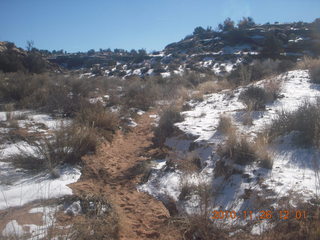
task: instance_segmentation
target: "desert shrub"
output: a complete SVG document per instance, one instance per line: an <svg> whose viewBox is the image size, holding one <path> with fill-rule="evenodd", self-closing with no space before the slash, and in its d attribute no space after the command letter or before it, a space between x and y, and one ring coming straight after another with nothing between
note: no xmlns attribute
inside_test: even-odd
<svg viewBox="0 0 320 240"><path fill-rule="evenodd" d="M175 123L183 120L183 118L178 110L179 109L173 108L175 107L171 107L166 109L161 113L160 119L158 125L155 129L154 132L153 143L157 146L162 146L164 143L167 137L171 136L174 132L175 129L174 124Z"/></svg>
<svg viewBox="0 0 320 240"><path fill-rule="evenodd" d="M226 134L233 130L233 126L232 121L230 117L225 115L220 115L219 122L217 128L217 130L224 134Z"/></svg>
<svg viewBox="0 0 320 240"><path fill-rule="evenodd" d="M268 150L268 146L269 138L268 134L262 133L258 135L258 136L255 140L253 145L255 149L255 152L258 158L258 162L260 167L268 169L272 169L273 165L273 155Z"/></svg>
<svg viewBox="0 0 320 240"><path fill-rule="evenodd" d="M96 129L97 134L101 136L110 141L112 140L112 137L115 132L118 128L119 124L119 118L117 114L116 113L108 112L101 104L97 103L98 104L88 104L80 109L76 114L76 116L75 121L81 124L81 125Z"/></svg>
<svg viewBox="0 0 320 240"><path fill-rule="evenodd" d="M295 131L294 140L298 145L307 146L311 146L320 147L320 100L318 99L315 103L306 102L300 106L297 110L291 112L287 111L283 111L277 115L271 124L267 129L267 132L271 140L277 137L285 135Z"/></svg>
<svg viewBox="0 0 320 240"><path fill-rule="evenodd" d="M266 162L272 162L272 161L267 150L267 142L262 140L263 138L256 139L255 141L249 142L246 137L242 136L243 137L238 137L236 132L234 129L233 131L229 131L227 140L225 141L223 145L219 146L217 151L221 159L231 159L235 163L242 165L252 164L254 162L258 162L263 167L268 167ZM271 166L272 168L272 163Z"/></svg>
<svg viewBox="0 0 320 240"><path fill-rule="evenodd" d="M296 65L298 69L309 69L314 65L320 64L319 63L320 59L316 59L309 57L305 57L307 56L303 57L300 61L298 61Z"/></svg>
<svg viewBox="0 0 320 240"><path fill-rule="evenodd" d="M270 81L265 82L263 88L265 89L267 96L267 100L268 102L272 102L278 98L280 97L280 95L282 87L282 82L280 80L274 79L272 80L268 80Z"/></svg>
<svg viewBox="0 0 320 240"><path fill-rule="evenodd" d="M252 73L251 80L254 81L260 80L267 77L271 76L271 75L279 73L279 67L280 61L278 60L267 59L262 61L257 60L253 61L252 66L251 64Z"/></svg>
<svg viewBox="0 0 320 240"><path fill-rule="evenodd" d="M184 237L184 239L188 240L197 239L205 240L218 239L228 239L228 235L227 231L222 229L217 226L206 216L207 218L201 215L197 214L192 214L194 215L189 215L180 220L178 226L176 227L179 227L183 233Z"/></svg>
<svg viewBox="0 0 320 240"><path fill-rule="evenodd" d="M277 58L280 54L283 49L283 41L274 33L270 33L266 38L261 53L264 57Z"/></svg>
<svg viewBox="0 0 320 240"><path fill-rule="evenodd" d="M246 84L247 83L251 82L252 78L252 68L249 66L248 66L241 64L239 67L238 71L239 73L240 79L240 83Z"/></svg>
<svg viewBox="0 0 320 240"><path fill-rule="evenodd" d="M0 53L0 70L2 70L4 72L9 72L26 71L26 69L23 64L23 62L19 56L12 50L10 49L7 50Z"/></svg>
<svg viewBox="0 0 320 240"><path fill-rule="evenodd" d="M243 114L242 119L242 121L243 125L248 126L252 126L253 124L252 112L248 111L247 111Z"/></svg>
<svg viewBox="0 0 320 240"><path fill-rule="evenodd" d="M200 83L197 87L196 89L203 94L208 94L218 92L222 90L232 88L232 84L228 81L225 79L221 80L213 79L212 80L210 79L209 81L205 81Z"/></svg>
<svg viewBox="0 0 320 240"><path fill-rule="evenodd" d="M253 19L254 18L248 17L243 17L238 23L238 28L241 29L245 29L254 27L256 25Z"/></svg>
<svg viewBox="0 0 320 240"><path fill-rule="evenodd" d="M224 22L218 25L219 29L223 31L230 31L235 29L235 25L234 20L233 22L230 18L226 18Z"/></svg>
<svg viewBox="0 0 320 240"><path fill-rule="evenodd" d="M255 60L250 63L245 64L245 63L239 65L239 67L234 71L230 74L229 79L232 82L236 83L237 85L254 81L256 81L273 76L273 75L282 73L294 68L295 64L293 61L287 60L281 60L283 61L277 60L267 59L265 60Z"/></svg>
<svg viewBox="0 0 320 240"><path fill-rule="evenodd" d="M213 93L217 91L218 89L218 84L216 82L212 81L209 81L201 83L197 86L197 88L201 93L206 94Z"/></svg>
<svg viewBox="0 0 320 240"><path fill-rule="evenodd" d="M241 165L245 165L253 163L257 158L255 151L251 143L250 143L244 138L238 139L229 137L224 145L219 149L218 153L220 157L233 160L236 163Z"/></svg>
<svg viewBox="0 0 320 240"><path fill-rule="evenodd" d="M105 200L105 198L101 196L85 196L80 199L81 206L83 213L81 217L74 220L75 221L71 228L71 233L68 237L73 240L87 240L102 239L115 240L119 239L119 228L120 230L119 221L119 217L115 210L109 202Z"/></svg>
<svg viewBox="0 0 320 240"><path fill-rule="evenodd" d="M96 91L96 87L100 87L102 91L109 85L104 82L109 80L101 79L101 78L88 81L87 79L79 79L72 76L65 76L54 74L34 74L34 75L22 73L12 73L8 74L0 74L0 100L4 102L14 102L18 108L26 108L39 109L51 113L56 113L68 116L74 116L76 112L78 112L81 107L87 103L86 99L90 93Z"/></svg>
<svg viewBox="0 0 320 240"><path fill-rule="evenodd" d="M212 207L210 203L213 195L212 186L205 182L199 182L201 183L191 185L185 182L181 189L181 193L178 200L188 200L191 195L196 195L198 200L198 208L196 212L191 214L187 214L178 218L172 218L172 220L175 225L183 234L183 239L189 239L187 240L196 239L206 240L217 239L228 239L228 231L225 227L223 229L216 224L216 222L211 220L211 214L210 214Z"/></svg>
<svg viewBox="0 0 320 240"><path fill-rule="evenodd" d="M241 92L241 93L239 96L239 100L244 103L247 107L248 110L258 110L265 109L265 106L267 102L268 98L267 92L263 88L255 86L250 86L250 87Z"/></svg>
<svg viewBox="0 0 320 240"><path fill-rule="evenodd" d="M20 51L14 47L16 46L12 43L8 43L6 44L6 48L4 51L0 52L0 69L4 72L16 72L20 71L22 72L39 73L43 72L48 68L48 64L46 60L42 57L40 52L35 49L26 53L27 54L21 54L21 51Z"/></svg>
<svg viewBox="0 0 320 240"><path fill-rule="evenodd" d="M39 73L37 74L44 72L47 68L47 63L43 58L39 52L35 51L30 51L32 52L29 52L24 60L24 64L28 71L32 73Z"/></svg>
<svg viewBox="0 0 320 240"><path fill-rule="evenodd" d="M180 202L181 201L185 201L190 199L192 194L194 194L196 190L196 186L195 185L188 182L183 182L181 185L180 193L178 198Z"/></svg>
<svg viewBox="0 0 320 240"><path fill-rule="evenodd" d="M31 89L30 85L30 81L31 77L26 77L28 76L22 73L13 73L11 74L1 74L0 81L0 95L1 101L6 102L13 101L17 102L21 101L24 97L30 94L33 89Z"/></svg>
<svg viewBox="0 0 320 240"><path fill-rule="evenodd" d="M94 152L98 143L96 135L91 128L81 126L74 124L67 126L62 124L59 129L54 131L51 137L43 135L37 138L25 138L26 143L32 147L32 151L20 147L20 153L10 156L9 160L17 167L32 170L41 170L48 169L53 172L54 167L60 164L66 163L75 164L81 162L81 157L90 152Z"/></svg>
<svg viewBox="0 0 320 240"><path fill-rule="evenodd" d="M310 64L309 68L309 72L310 76L312 82L315 83L319 84L320 82L320 60L315 60Z"/></svg>
<svg viewBox="0 0 320 240"><path fill-rule="evenodd" d="M75 95L68 91L68 88L63 85L56 85L51 87L48 92L47 101L44 107L43 106L44 111L48 112L52 114L57 114L62 115L66 117L74 117L77 112L79 112L82 107L87 105L89 104L86 99L81 96L79 96Z"/></svg>
<svg viewBox="0 0 320 240"><path fill-rule="evenodd" d="M189 152L176 155L171 156L169 161L171 162L169 164L174 166L177 169L185 173L191 173L200 172L202 167L201 160L199 155L196 151L193 151Z"/></svg>
<svg viewBox="0 0 320 240"><path fill-rule="evenodd" d="M124 92L125 94L124 98L124 102L125 106L138 108L143 110L147 110L152 106L156 103L155 102L158 98L159 89L158 85L150 81L146 82L143 81L138 79L134 79L129 84L125 86Z"/></svg>

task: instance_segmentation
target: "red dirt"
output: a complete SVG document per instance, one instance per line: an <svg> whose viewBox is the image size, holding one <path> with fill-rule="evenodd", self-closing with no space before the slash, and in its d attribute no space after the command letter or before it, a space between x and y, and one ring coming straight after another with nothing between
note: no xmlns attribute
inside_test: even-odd
<svg viewBox="0 0 320 240"><path fill-rule="evenodd" d="M95 194L106 196L107 200L111 202L119 217L120 229L120 239L140 240L143 239L180 239L178 231L166 223L170 215L168 211L162 203L149 195L145 193L137 191L136 187L141 178L142 174L137 172L135 167L149 159L147 150L152 144L151 140L153 135L152 128L152 120L147 112L136 120L138 125L128 133L117 132L111 144L105 144L100 147L95 155L87 156L83 159L85 165L81 179L70 186L76 194L86 195Z"/></svg>

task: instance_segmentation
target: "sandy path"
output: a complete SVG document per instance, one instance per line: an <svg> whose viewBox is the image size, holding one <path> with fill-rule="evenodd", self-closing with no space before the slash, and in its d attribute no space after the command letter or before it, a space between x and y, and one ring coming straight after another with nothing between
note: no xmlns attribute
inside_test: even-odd
<svg viewBox="0 0 320 240"><path fill-rule="evenodd" d="M150 118L148 112L136 120L138 124L132 131L125 135L120 132L117 133L112 143L103 145L94 156L88 156L84 158L85 165L83 174L80 181L70 186L78 194L85 193L83 194L98 193L102 193L111 201L119 216L120 220L120 239L180 239L177 235L171 233L178 232L174 229L169 230L166 221L169 216L168 211L161 202L155 199L149 195L136 190L136 185L140 180L141 174L137 173L137 166L143 161L148 160L147 155L147 148L151 146L151 141L152 135L151 124L154 119Z"/></svg>

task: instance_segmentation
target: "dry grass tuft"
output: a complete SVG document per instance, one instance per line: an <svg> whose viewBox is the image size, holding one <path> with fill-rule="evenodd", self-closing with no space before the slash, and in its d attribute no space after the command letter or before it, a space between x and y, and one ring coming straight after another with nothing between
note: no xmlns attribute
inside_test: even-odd
<svg viewBox="0 0 320 240"><path fill-rule="evenodd" d="M76 116L75 121L80 124L82 125L96 130L97 135L104 137L106 140L111 141L113 136L113 135L118 128L119 124L119 118L117 114L115 113L109 112L100 104L91 104L79 110L80 111L76 113Z"/></svg>
<svg viewBox="0 0 320 240"><path fill-rule="evenodd" d="M81 199L81 206L83 211L84 217L79 219L73 224L72 229L72 233L69 239L80 240L85 240L106 239L115 240L119 239L119 219L117 214L110 204L101 196L93 196L89 197L85 197Z"/></svg>
<svg viewBox="0 0 320 240"><path fill-rule="evenodd" d="M283 136L292 132L295 132L294 140L296 144L307 147L310 146L320 147L320 98L314 103L306 102L299 107L296 111L290 112L286 112L284 111L278 114L271 124L266 130L268 136L270 136L270 141L280 136Z"/></svg>
<svg viewBox="0 0 320 240"><path fill-rule="evenodd" d="M228 133L226 142L216 150L222 159L231 159L234 163L242 165L252 164L254 162L260 162L261 167L272 168L272 160L267 150L267 145L268 141L262 137L258 138L254 141L250 142L246 139L248 138L244 136L239 137L234 129L233 131L229 131Z"/></svg>
<svg viewBox="0 0 320 240"><path fill-rule="evenodd" d="M163 146L164 143L167 137L171 136L174 132L175 128L174 123L182 121L183 119L178 109L174 107L170 107L163 110L160 116L160 119L157 127L155 128L154 133L153 143L157 146Z"/></svg>
<svg viewBox="0 0 320 240"><path fill-rule="evenodd" d="M230 117L226 115L220 115L220 117L217 129L218 131L224 134L228 134L230 132L234 131L234 127L232 123L231 117Z"/></svg>
<svg viewBox="0 0 320 240"><path fill-rule="evenodd" d="M268 99L268 96L266 90L263 88L255 86L250 86L250 87L241 92L241 93L239 96L239 100L245 104L247 108L248 111L255 110L264 110Z"/></svg>
<svg viewBox="0 0 320 240"><path fill-rule="evenodd" d="M98 143L96 136L92 129L74 124L69 126L66 126L62 124L58 130L54 131L52 136L40 135L38 138L30 137L25 138L25 142L32 147L33 152L28 149L20 148L20 153L10 156L8 160L12 162L17 167L35 171L49 169L52 173L57 165L64 163L69 163L73 164L81 162L81 157L90 152L94 152Z"/></svg>

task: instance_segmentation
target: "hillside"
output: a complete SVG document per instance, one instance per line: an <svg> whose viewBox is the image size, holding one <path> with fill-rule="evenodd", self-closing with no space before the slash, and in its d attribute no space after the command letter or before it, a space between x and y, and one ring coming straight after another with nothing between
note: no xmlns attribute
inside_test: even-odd
<svg viewBox="0 0 320 240"><path fill-rule="evenodd" d="M142 49L128 52L123 49L91 51L85 53L39 50L30 42L26 51L9 42L0 42L0 238L6 240L68 239L72 240L105 239L111 240L144 239L200 240L223 239L249 239L320 240L320 123L320 19L311 23L255 24L251 18L243 18L237 26L229 18L216 29L197 27L191 35L178 42L169 44L161 51L149 53Z"/></svg>
<svg viewBox="0 0 320 240"><path fill-rule="evenodd" d="M219 75L227 73L234 69L242 62L250 62L255 59L262 59L269 58L294 61L304 56L309 56L314 57L319 56L320 52L319 45L320 41L319 30L319 21L316 20L312 23L302 23L304 22L281 24L269 24L257 25L253 23L242 26L229 29L223 26L221 30L215 31L210 28L205 29L201 27L196 28L193 34L187 36L181 41L167 45L162 51L147 53L143 50L129 52L121 49L115 49L114 51L101 49L98 53L91 49L88 53L82 53L52 56L49 60L62 66L70 69L93 68L91 72L94 74L110 76L128 77L133 75L142 76L156 75L169 76L173 74L181 74L186 71L194 71L207 73L212 72Z"/></svg>

